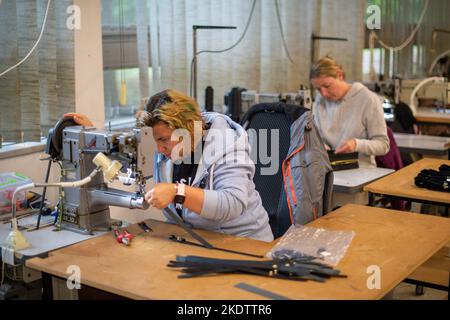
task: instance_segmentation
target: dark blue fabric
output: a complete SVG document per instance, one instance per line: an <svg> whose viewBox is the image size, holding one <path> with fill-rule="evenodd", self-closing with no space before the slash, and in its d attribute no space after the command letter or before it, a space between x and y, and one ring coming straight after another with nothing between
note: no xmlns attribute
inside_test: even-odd
<svg viewBox="0 0 450 320"><path fill-rule="evenodd" d="M268 133L267 149L270 153L272 142L270 139L270 130L275 129L279 130L279 145L278 154L279 164L277 173L274 175L261 175L261 168L268 167L271 165L263 165L259 158L255 164L256 170L254 178L255 187L261 197L263 206L268 213L270 225L275 238L282 236L291 224L283 183L282 166L282 161L286 158L290 144L290 127L293 121L298 118L308 109L293 105L287 105L283 103L267 103L254 105L242 118L241 123L246 130L253 129L257 132L264 128ZM258 140L251 148L256 148L260 145ZM275 156L267 154L271 157Z"/></svg>

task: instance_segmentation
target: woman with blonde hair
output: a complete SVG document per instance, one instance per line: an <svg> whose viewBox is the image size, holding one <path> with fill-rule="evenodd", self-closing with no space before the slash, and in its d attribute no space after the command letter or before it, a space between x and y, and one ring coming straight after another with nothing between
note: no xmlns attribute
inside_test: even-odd
<svg viewBox="0 0 450 320"><path fill-rule="evenodd" d="M310 80L312 85L317 91L313 107L313 114L321 135L327 146L337 153L344 153L359 152L359 162L361 166L376 166L374 156L385 155L389 150L389 142L381 99L362 84L358 82L348 83L345 79L345 73L342 67L334 60L327 56L314 63L310 71Z"/></svg>
<svg viewBox="0 0 450 320"><path fill-rule="evenodd" d="M144 197L151 206L161 209L170 221L170 216L163 210L168 207L179 214L182 219L194 227L271 242L273 235L269 225L268 214L262 206L262 202L253 182L255 164L250 160L248 138L244 129L225 115L211 112L201 113L199 106L195 100L173 89L167 89L149 98L144 110L137 113L137 127L149 126L153 128L153 137L157 146L157 152L154 159L154 175L155 185Z"/></svg>

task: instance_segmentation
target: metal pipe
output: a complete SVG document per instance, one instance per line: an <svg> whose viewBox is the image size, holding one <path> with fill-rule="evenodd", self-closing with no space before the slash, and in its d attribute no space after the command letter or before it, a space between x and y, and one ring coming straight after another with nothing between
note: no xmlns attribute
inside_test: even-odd
<svg viewBox="0 0 450 320"><path fill-rule="evenodd" d="M193 76L192 75L193 81L193 96L196 101L197 98L197 53L198 55L197 48L197 30L200 29L236 29L236 27L232 26L220 26L200 25L192 25L193 31L193 72L192 70Z"/></svg>
<svg viewBox="0 0 450 320"><path fill-rule="evenodd" d="M311 65L314 63L315 59L315 44L316 40L320 40L337 41L348 41L348 39L346 38L333 37L321 36L317 36L313 33L311 36Z"/></svg>
<svg viewBox="0 0 450 320"><path fill-rule="evenodd" d="M446 55L450 55L450 50L447 50L440 54L434 59L429 68L428 73L429 76L432 76L432 73L434 68L440 59L446 56Z"/></svg>
<svg viewBox="0 0 450 320"><path fill-rule="evenodd" d="M147 209L149 206L145 200L143 196L138 194L116 189L109 188L104 190L98 189L89 189L90 201L90 205L105 205L114 206L132 209Z"/></svg>
<svg viewBox="0 0 450 320"><path fill-rule="evenodd" d="M193 96L196 101L197 98L197 52L197 27L199 26L194 25L193 28Z"/></svg>
<svg viewBox="0 0 450 320"><path fill-rule="evenodd" d="M45 199L47 187L46 185L43 189L43 193L42 195L41 202L39 210L39 213L37 221L36 230L38 230L40 226L40 222L43 210ZM52 159L49 159L45 178L45 183L48 183L50 171L52 163Z"/></svg>
<svg viewBox="0 0 450 320"><path fill-rule="evenodd" d="M443 83L445 82L445 78L441 77L430 77L423 80L419 83L416 86L413 90L410 96L410 106L411 110L413 113L415 115L417 111L416 109L415 96L418 91L425 85L428 83L433 82L439 82Z"/></svg>

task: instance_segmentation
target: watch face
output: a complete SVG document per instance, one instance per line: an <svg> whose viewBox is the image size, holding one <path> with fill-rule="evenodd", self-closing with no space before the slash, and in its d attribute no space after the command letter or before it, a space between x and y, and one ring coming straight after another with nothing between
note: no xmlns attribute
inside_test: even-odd
<svg viewBox="0 0 450 320"><path fill-rule="evenodd" d="M185 196L180 195L176 195L174 199L174 203L179 204L183 205L181 204L183 204L185 200Z"/></svg>

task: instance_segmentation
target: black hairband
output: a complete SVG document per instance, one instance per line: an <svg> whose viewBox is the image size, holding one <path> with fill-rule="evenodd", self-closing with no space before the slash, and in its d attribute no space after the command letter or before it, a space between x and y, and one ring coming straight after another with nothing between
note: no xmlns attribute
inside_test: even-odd
<svg viewBox="0 0 450 320"><path fill-rule="evenodd" d="M167 90L166 90L156 94L149 98L149 99L146 104L145 109L146 111L151 113L159 108L163 105L169 103L173 102L172 101L171 97L169 96Z"/></svg>

